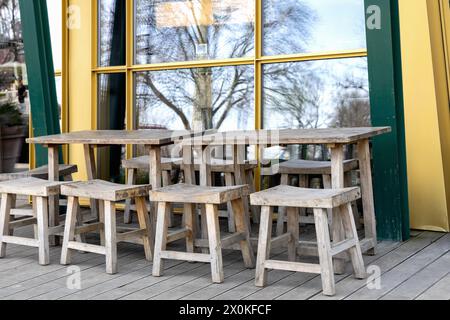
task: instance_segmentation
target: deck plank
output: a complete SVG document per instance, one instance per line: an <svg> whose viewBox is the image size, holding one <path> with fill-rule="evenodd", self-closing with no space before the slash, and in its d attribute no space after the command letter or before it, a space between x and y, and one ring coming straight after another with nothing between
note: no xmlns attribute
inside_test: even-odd
<svg viewBox="0 0 450 320"><path fill-rule="evenodd" d="M375 290L371 290L365 286L358 290L346 298L352 300L375 300L380 298L384 295L421 270L450 250L450 236L442 234L440 238L423 249L415 252L415 254L389 270L385 271L382 267L381 283L380 281L381 288Z"/></svg>
<svg viewBox="0 0 450 320"><path fill-rule="evenodd" d="M396 288L385 295L380 299L385 300L410 300L415 299L438 282L444 277L446 276L450 269L450 252L448 252L431 263L423 269L415 274Z"/></svg>
<svg viewBox="0 0 450 320"><path fill-rule="evenodd" d="M448 273L448 274L418 297L417 300L450 300L450 273Z"/></svg>
<svg viewBox="0 0 450 320"><path fill-rule="evenodd" d="M297 273L290 273L288 276L275 283L271 285L261 289L244 298L247 300L271 300L281 296L296 288L296 287L300 287L307 282L313 280L311 279L317 278L318 287L316 286L315 290L320 293L321 288L320 285L320 279L317 274ZM398 243L385 241L378 244L378 254L375 256L364 256L364 260L366 265L395 249L401 245ZM352 276L350 274L346 274L347 278ZM271 276L269 272L269 282Z"/></svg>
<svg viewBox="0 0 450 320"><path fill-rule="evenodd" d="M342 299L346 297L362 287L365 287L366 281L362 280L358 280L348 275L338 275L336 278L336 295L332 297L329 297L322 295L320 277L316 277L300 286L277 298L278 299ZM397 248L385 255L377 254L371 264L375 264L379 266L382 272L389 270L413 255L418 251L421 250L442 236L442 234L438 234L425 232L416 237L412 238L408 241L403 243Z"/></svg>

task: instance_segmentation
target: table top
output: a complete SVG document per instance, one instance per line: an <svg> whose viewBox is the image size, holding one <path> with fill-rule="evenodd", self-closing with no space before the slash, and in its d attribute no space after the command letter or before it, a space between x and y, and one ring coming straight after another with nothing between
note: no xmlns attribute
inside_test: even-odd
<svg viewBox="0 0 450 320"><path fill-rule="evenodd" d="M164 145L171 144L176 141L188 137L192 137L204 133L199 131L178 130L178 131L159 129L150 129L148 130L135 130L131 131L121 130L95 130L81 131L31 138L27 139L27 142L31 144L53 145L76 144L107 145Z"/></svg>
<svg viewBox="0 0 450 320"><path fill-rule="evenodd" d="M280 145L303 144L350 144L379 135L391 132L391 127L363 127L359 128L353 128L299 129L267 130L255 130L239 131L221 132L194 138L184 139L182 145L211 145L215 146L220 145Z"/></svg>

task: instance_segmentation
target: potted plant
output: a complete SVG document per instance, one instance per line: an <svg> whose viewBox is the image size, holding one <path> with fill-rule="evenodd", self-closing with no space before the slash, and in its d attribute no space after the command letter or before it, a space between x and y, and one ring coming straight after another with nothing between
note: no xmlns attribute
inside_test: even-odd
<svg viewBox="0 0 450 320"><path fill-rule="evenodd" d="M0 103L0 173L8 173L14 171L14 167L20 156L26 131L26 127L21 113L17 104L11 101Z"/></svg>

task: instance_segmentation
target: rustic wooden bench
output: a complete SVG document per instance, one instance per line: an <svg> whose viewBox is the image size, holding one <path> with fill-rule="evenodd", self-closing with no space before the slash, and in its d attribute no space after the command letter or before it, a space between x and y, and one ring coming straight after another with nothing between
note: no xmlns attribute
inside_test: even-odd
<svg viewBox="0 0 450 320"><path fill-rule="evenodd" d="M17 179L0 183L0 192L2 195L0 217L0 257L3 258L6 254L6 247L7 243L11 243L26 246L37 247L39 251L39 264L44 265L49 264L49 236L60 232L60 227L49 228L48 223L48 197L59 195L62 182L57 182L44 180L32 177ZM12 208L14 208L17 195L33 196L33 204L36 210L32 210L27 214L22 214L26 218L16 221L10 221L11 217L14 213ZM35 239L13 236L12 234L15 228L28 225L35 225Z"/></svg>
<svg viewBox="0 0 450 320"><path fill-rule="evenodd" d="M222 248L238 243L243 256L245 267L254 268L254 254L251 247L250 240L249 227L245 214L243 198L248 195L248 186L218 187L199 186L187 184L178 184L151 191L150 195L151 201L158 202L158 210L153 267L153 276L161 276L163 272L165 259L170 259L202 262L211 264L213 283L221 283L224 279L222 257ZM236 232L221 239L219 222L218 205L230 202L233 208ZM184 216L184 228L169 234L168 227L169 205L173 203L185 203ZM195 204L205 205L206 228L208 239L196 239ZM167 243L186 238L186 252L171 251L167 250ZM209 253L195 253L195 247L209 248Z"/></svg>
<svg viewBox="0 0 450 320"><path fill-rule="evenodd" d="M117 272L117 242L130 242L144 245L145 256L147 260L152 261L153 239L153 224L150 220L148 213L145 199L148 195L151 185L136 186L115 184L110 182L99 180L93 180L85 182L79 182L66 184L61 187L61 194L68 197L68 207L66 218L62 251L61 258L61 264L65 265L70 264L71 258L71 250L77 250L106 255L106 273L113 274ZM140 228L122 233L117 233L115 203L132 197L136 203L138 219ZM99 200L99 222L88 224L78 227L76 225L79 208L79 197ZM75 240L75 235L96 231L100 231L100 237L101 241L100 245L95 245Z"/></svg>
<svg viewBox="0 0 450 320"><path fill-rule="evenodd" d="M267 269L273 269L300 272L317 273L321 275L324 295L335 295L335 288L333 258L338 255L342 256L342 252L349 252L356 278L363 279L366 274L357 232L352 212L351 202L359 198L361 194L359 188L334 189L310 189L287 186L279 186L250 195L251 204L262 206L255 280L256 286L265 286L267 282ZM299 208L313 208L314 214L319 260L319 264L297 262L297 255L299 243ZM272 215L274 206L287 206L288 231L272 240ZM279 242L288 244L288 255L289 261L271 260L270 255L271 246ZM340 218L344 231L344 235L339 234L340 228L332 229L334 239L331 243L327 213L327 209L335 209L337 213L335 219Z"/></svg>

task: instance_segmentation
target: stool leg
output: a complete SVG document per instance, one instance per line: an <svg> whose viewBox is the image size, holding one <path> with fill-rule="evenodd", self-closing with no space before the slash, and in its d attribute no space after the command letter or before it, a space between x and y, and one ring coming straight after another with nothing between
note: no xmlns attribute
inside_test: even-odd
<svg viewBox="0 0 450 320"><path fill-rule="evenodd" d="M191 204L184 204L184 225L186 229L190 231L186 238L186 251L192 253L194 253L195 249L194 245L194 241L196 237L197 227L196 223L195 216L198 216L195 209L195 205Z"/></svg>
<svg viewBox="0 0 450 320"><path fill-rule="evenodd" d="M37 213L37 200L35 196L33 196L32 199L32 204L33 216L36 217ZM37 224L33 224L33 227L34 237L37 241L38 237L38 228Z"/></svg>
<svg viewBox="0 0 450 320"><path fill-rule="evenodd" d="M106 272L109 274L115 274L117 271L117 247L116 234L117 236L116 227L116 218L115 203L108 201L104 201L104 205L105 233L105 238L106 260Z"/></svg>
<svg viewBox="0 0 450 320"><path fill-rule="evenodd" d="M204 204L200 204L199 207L200 207L201 219L201 238L206 240L207 238L208 240L208 229L207 220L206 215L207 217L206 208ZM203 254L208 254L209 252L208 248L202 248L201 250Z"/></svg>
<svg viewBox="0 0 450 320"><path fill-rule="evenodd" d="M99 229L100 238L100 242L101 246L105 246L105 227L104 229L105 221L105 204L103 200L99 200L98 202L99 206L99 212L98 210L99 216L99 222L102 223L103 223L103 227Z"/></svg>
<svg viewBox="0 0 450 320"><path fill-rule="evenodd" d="M328 295L335 295L335 285L333 267L333 262L331 252L331 247L329 231L328 224L327 213L325 209L314 209L315 228L316 228L317 241L321 271L321 275L323 291L323 294Z"/></svg>
<svg viewBox="0 0 450 320"><path fill-rule="evenodd" d="M287 216L288 220L287 225L288 231L291 235L291 236L288 243L288 255L289 261L295 262L297 257L297 249L299 241L299 215L298 208L291 207L287 207Z"/></svg>
<svg viewBox="0 0 450 320"><path fill-rule="evenodd" d="M361 226L360 222L358 209L356 201L354 201L350 204L352 205L352 210L354 218L354 222L357 229L359 229ZM353 186L352 179L352 172L350 171L348 172L346 172L344 176L345 183L345 187L351 187Z"/></svg>
<svg viewBox="0 0 450 320"><path fill-rule="evenodd" d="M78 198L72 197L68 197L67 202L67 210L65 224L63 242L61 254L61 259L60 263L64 265L70 264L71 258L71 251L68 247L69 242L75 240L75 233L76 221L78 206Z"/></svg>
<svg viewBox="0 0 450 320"><path fill-rule="evenodd" d="M125 199L124 223L126 224L130 224L132 221L131 209L132 199ZM134 185L135 183L135 169L127 169L127 184L130 185Z"/></svg>
<svg viewBox="0 0 450 320"><path fill-rule="evenodd" d="M331 227L332 233L332 239L333 243L338 243L345 239L345 233L342 220L342 215L340 211L340 207L332 209L332 217L333 215ZM348 260L348 256L346 252L342 252L335 256L334 257L334 272L337 274L345 274L345 265Z"/></svg>
<svg viewBox="0 0 450 320"><path fill-rule="evenodd" d="M324 188L325 189L330 189L332 188L332 184L331 175L324 174L323 176L322 174L322 180ZM332 217L333 219L332 209L327 209L328 215L328 219L330 227L332 224Z"/></svg>
<svg viewBox="0 0 450 320"><path fill-rule="evenodd" d="M231 234L232 233L236 232L235 220L234 215L233 208L230 201L227 203L228 217L228 230ZM233 175L232 173L225 173L225 185L228 186L233 186L235 185Z"/></svg>
<svg viewBox="0 0 450 320"><path fill-rule="evenodd" d="M161 257L161 252L166 250L167 242L168 224L169 206L164 202L158 202L157 220L155 242L154 256L153 263L153 270L152 272L153 276L158 277L163 275L164 265L164 261Z"/></svg>
<svg viewBox="0 0 450 320"><path fill-rule="evenodd" d="M245 209L244 204L242 199L238 199L233 201L232 200L232 205L235 216L235 220L237 232L245 234L245 240L240 241L241 252L242 252L244 263L247 268L255 268L255 258L253 250L251 246L250 240L250 236L249 227L247 224L247 220L245 216Z"/></svg>
<svg viewBox="0 0 450 320"><path fill-rule="evenodd" d="M256 192L255 185L254 173L253 168L252 170L248 170L245 172L246 178L246 182L248 185L250 194L254 193ZM250 207L252 214L252 219L254 223L259 224L260 208L259 206L252 206Z"/></svg>
<svg viewBox="0 0 450 320"><path fill-rule="evenodd" d="M299 177L299 187L302 188L308 188L309 186L309 176L305 174L300 174ZM305 208L300 208L300 215L303 216L307 216L307 209Z"/></svg>
<svg viewBox="0 0 450 320"><path fill-rule="evenodd" d="M38 234L39 248L38 246L39 252L39 264L44 265L48 265L50 261L49 256L49 245L48 222L48 205L47 198L41 197L37 197L37 222Z"/></svg>
<svg viewBox="0 0 450 320"><path fill-rule="evenodd" d="M212 281L215 283L222 283L224 279L222 253L220 234L219 218L218 213L218 205L206 204L206 213L207 227L210 253L212 276Z"/></svg>
<svg viewBox="0 0 450 320"><path fill-rule="evenodd" d="M144 249L146 260L152 261L153 254L152 251L154 247L154 229L150 221L146 205L146 201L144 197L139 197L135 199L138 220L140 228L146 230L146 234L142 237Z"/></svg>
<svg viewBox="0 0 450 320"><path fill-rule="evenodd" d="M286 213L286 208L284 207L280 207L278 208L277 227L276 236L281 236L284 232L284 225ZM287 174L282 174L281 176L281 180L280 184L283 185L288 185L289 183L289 175Z"/></svg>
<svg viewBox="0 0 450 320"><path fill-rule="evenodd" d="M170 185L171 178L170 177L170 172L165 170L161 172L162 176L162 186L165 187ZM169 227L173 227L174 225L174 218L173 209L171 204L169 204L169 211L170 209L169 218Z"/></svg>
<svg viewBox="0 0 450 320"><path fill-rule="evenodd" d="M0 221L0 258L1 258L5 257L6 253L6 243L2 241L3 236L8 235L9 235L9 231L10 213L11 208L12 198L10 194L6 194L4 193L1 197Z"/></svg>
<svg viewBox="0 0 450 320"><path fill-rule="evenodd" d="M262 206L261 211L258 246L256 268L255 285L259 287L265 286L267 282L267 271L264 265L266 260L268 260L270 255L271 240L272 230L272 219L273 207L267 206Z"/></svg>
<svg viewBox="0 0 450 320"><path fill-rule="evenodd" d="M353 219L352 206L349 202L348 204L342 206L341 211L344 228L347 240L352 238L356 240L356 245L348 250L350 255L355 275L355 277L359 279L363 279L366 277L366 273L363 259L358 237L356 226Z"/></svg>

